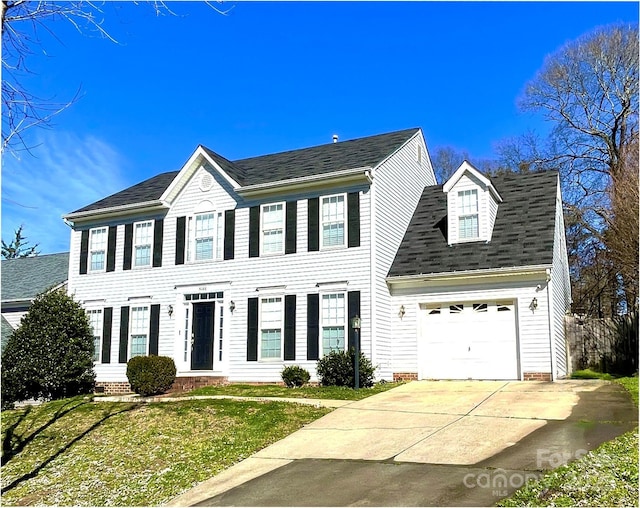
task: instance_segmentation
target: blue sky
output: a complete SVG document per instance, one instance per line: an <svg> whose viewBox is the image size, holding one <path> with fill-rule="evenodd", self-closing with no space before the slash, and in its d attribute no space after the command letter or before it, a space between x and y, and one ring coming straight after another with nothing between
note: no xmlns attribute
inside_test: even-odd
<svg viewBox="0 0 640 508"><path fill-rule="evenodd" d="M32 73L28 83L34 93L64 102L80 91L81 99L57 117L51 130L33 130L28 141L39 144L32 155L2 156L2 239L8 241L20 223L31 243L39 242L41 254L68 251L69 231L60 216L159 173L179 169L201 143L231 160L331 142L334 132L343 140L412 127L422 127L429 149L450 145L477 158L490 158L496 141L531 130L545 131L539 118L517 112L516 100L526 82L534 76L548 54L595 27L619 21L638 23L637 2L494 2L240 2L220 5L234 8L224 17L200 2L168 3L176 15L156 16L149 4L108 1L103 7L104 27L118 43L90 34L79 34L70 24L60 21L49 24L57 39L42 33L43 47L28 58Z"/></svg>

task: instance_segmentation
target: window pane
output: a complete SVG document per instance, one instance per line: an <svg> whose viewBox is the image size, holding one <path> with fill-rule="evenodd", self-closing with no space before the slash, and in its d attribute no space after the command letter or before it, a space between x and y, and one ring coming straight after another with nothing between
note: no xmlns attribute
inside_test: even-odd
<svg viewBox="0 0 640 508"><path fill-rule="evenodd" d="M140 356L146 356L146 345L147 335L131 335L131 357Z"/></svg>
<svg viewBox="0 0 640 508"><path fill-rule="evenodd" d="M336 294L331 294L323 295L322 300L322 320L323 326L344 326L345 316L345 312L344 293L338 293Z"/></svg>
<svg viewBox="0 0 640 508"><path fill-rule="evenodd" d="M151 266L152 231L153 225L151 221L147 222L135 224L134 235L134 266Z"/></svg>
<svg viewBox="0 0 640 508"><path fill-rule="evenodd" d="M195 228L195 260L204 260L213 259L214 239L214 213L207 213L205 214L196 215Z"/></svg>
<svg viewBox="0 0 640 508"><path fill-rule="evenodd" d="M97 252L91 252L91 264L90 268L92 271L97 270L103 270L105 261L105 251L99 251Z"/></svg>
<svg viewBox="0 0 640 508"><path fill-rule="evenodd" d="M478 199L477 190L467 190L458 192L459 204L459 214L463 215L476 213L478 210Z"/></svg>
<svg viewBox="0 0 640 508"><path fill-rule="evenodd" d="M461 217L459 217L459 238L463 239L472 238L477 238L479 233L478 232L478 218L477 214Z"/></svg>
<svg viewBox="0 0 640 508"><path fill-rule="evenodd" d="M262 329L261 354L261 358L280 358L281 330L277 329Z"/></svg>
<svg viewBox="0 0 640 508"><path fill-rule="evenodd" d="M263 253L279 253L283 251L284 231L284 217L282 204L262 206L262 231Z"/></svg>
<svg viewBox="0 0 640 508"><path fill-rule="evenodd" d="M344 195L327 197L322 199L322 218L323 246L329 247L334 246L341 246L345 244L345 233L344 224L345 218Z"/></svg>
<svg viewBox="0 0 640 508"><path fill-rule="evenodd" d="M264 231L263 234L263 253L277 253L282 251L283 245L283 233L282 228L278 230Z"/></svg>
<svg viewBox="0 0 640 508"><path fill-rule="evenodd" d="M135 249L135 266L147 266L151 264L151 245L146 245L144 246L137 246Z"/></svg>
<svg viewBox="0 0 640 508"><path fill-rule="evenodd" d="M102 309L96 309L87 311L89 322L92 332L93 336L94 348L93 361L99 361L100 354L101 340L103 322L102 321Z"/></svg>
<svg viewBox="0 0 640 508"><path fill-rule="evenodd" d="M344 327L323 327L322 332L323 355L327 355L332 351L344 351L345 349Z"/></svg>
<svg viewBox="0 0 640 508"><path fill-rule="evenodd" d="M279 359L281 355L282 321L282 299L278 297L274 298L265 298L261 300L261 343L260 350L261 358L268 359L272 358Z"/></svg>
<svg viewBox="0 0 640 508"><path fill-rule="evenodd" d="M196 252L196 260L205 260L213 258L213 238L202 238L200 239L196 239L195 254Z"/></svg>
<svg viewBox="0 0 640 508"><path fill-rule="evenodd" d="M107 228L99 228L90 231L90 271L104 270L105 266L105 253L107 238Z"/></svg>

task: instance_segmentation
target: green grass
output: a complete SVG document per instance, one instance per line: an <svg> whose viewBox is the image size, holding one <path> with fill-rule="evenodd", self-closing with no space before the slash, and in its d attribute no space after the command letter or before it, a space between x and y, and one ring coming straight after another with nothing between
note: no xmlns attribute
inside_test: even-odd
<svg viewBox="0 0 640 508"><path fill-rule="evenodd" d="M2 413L2 505L150 506L162 504L314 420L327 413L329 409L279 402L260 402L217 400L205 400L149 404L117 403L95 403L80 397Z"/></svg>
<svg viewBox="0 0 640 508"><path fill-rule="evenodd" d="M614 379L610 374L597 372L590 369L581 370L575 371L571 374L571 379L595 379L610 380Z"/></svg>
<svg viewBox="0 0 640 508"><path fill-rule="evenodd" d="M306 386L299 388L289 388L285 386L268 384L264 385L233 384L221 386L211 386L200 388L181 395L187 396L220 395L254 397L314 398L319 399L352 400L360 400L375 394L383 392L400 385L402 383L376 383L373 387L356 390L344 387L322 386Z"/></svg>
<svg viewBox="0 0 640 508"><path fill-rule="evenodd" d="M529 483L509 497L500 501L497 506L638 506L639 485L638 480L638 427L632 431L628 432L611 441L604 443L578 460L544 475L540 480ZM638 406L638 376L614 379L627 389Z"/></svg>

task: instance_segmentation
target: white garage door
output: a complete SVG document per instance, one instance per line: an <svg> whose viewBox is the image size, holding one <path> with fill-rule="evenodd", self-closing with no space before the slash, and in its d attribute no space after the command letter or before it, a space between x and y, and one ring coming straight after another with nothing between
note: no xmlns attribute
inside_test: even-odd
<svg viewBox="0 0 640 508"><path fill-rule="evenodd" d="M457 302L423 306L424 317L421 338L421 378L428 379L518 379L518 360L515 307L513 301L481 301L479 302Z"/></svg>

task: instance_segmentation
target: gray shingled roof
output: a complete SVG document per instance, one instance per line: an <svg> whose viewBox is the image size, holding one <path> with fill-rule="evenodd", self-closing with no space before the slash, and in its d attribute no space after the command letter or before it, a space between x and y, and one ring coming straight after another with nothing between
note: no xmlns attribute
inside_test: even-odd
<svg viewBox="0 0 640 508"><path fill-rule="evenodd" d="M137 203L141 203L159 199L177 175L179 171L173 171L160 174L146 180L124 190L111 195L91 204L77 210L72 213L76 213L120 206Z"/></svg>
<svg viewBox="0 0 640 508"><path fill-rule="evenodd" d="M392 277L483 269L539 265L552 263L554 237L556 188L558 175L555 171L527 174L509 174L489 178L503 199L498 209L491 242L478 242L448 245L446 235L447 211L446 197L441 185L425 188L388 275Z"/></svg>
<svg viewBox="0 0 640 508"><path fill-rule="evenodd" d="M279 153L243 159L231 162L202 145L203 150L222 167L225 172L242 186L253 185L274 182L307 176L324 174L342 170L368 166L374 167L399 148L420 129L414 128L395 132ZM72 212L77 213L155 200L159 199L178 173L174 171L159 175Z"/></svg>
<svg viewBox="0 0 640 508"><path fill-rule="evenodd" d="M68 279L69 261L69 253L60 253L58 254L42 255L31 257L12 259L5 259L1 261L1 268L2 302L33 299L39 294L55 286L62 284Z"/></svg>

